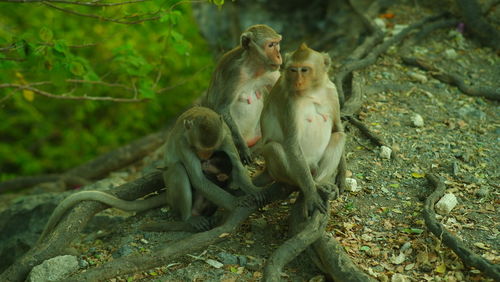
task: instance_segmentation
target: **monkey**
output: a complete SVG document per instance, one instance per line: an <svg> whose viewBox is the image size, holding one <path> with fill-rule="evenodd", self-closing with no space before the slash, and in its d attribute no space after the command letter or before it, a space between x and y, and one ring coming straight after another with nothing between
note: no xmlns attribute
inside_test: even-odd
<svg viewBox="0 0 500 282"><path fill-rule="evenodd" d="M240 45L224 54L219 61L212 76L211 81L202 105L212 109L222 115L230 130L241 159L244 164L250 164L252 160L251 153L249 148L255 145L261 137L259 120L263 105L263 98L267 94L279 77L279 68L282 63L282 58L280 52L280 43L282 36L277 33L270 27L266 25L252 25L242 33L240 39Z"/></svg>
<svg viewBox="0 0 500 282"><path fill-rule="evenodd" d="M328 77L331 60L328 54L316 52L303 43L296 51L285 56L283 69L279 79L265 100L260 122L262 133L262 154L265 160L265 169L254 178L254 184L258 185L272 181L276 181L299 188L305 199L304 215L309 216L316 208L321 212L326 212L326 205L318 193L318 187L333 188L332 180L343 156L343 152L346 138L340 119L340 109L337 91L335 86Z"/></svg>
<svg viewBox="0 0 500 282"><path fill-rule="evenodd" d="M242 164L228 128L221 116L212 110L204 107L193 107L182 114L177 120L166 141L165 150L163 179L167 188L165 195L157 195L144 200L126 201L104 192L96 191L83 191L71 195L64 200L56 207L40 237L39 241L45 238L48 233L52 231L67 210L82 201L89 200L97 201L122 210L139 212L168 204L177 215L195 231L205 231L211 227L210 217L219 206L227 210L233 210L238 204L244 204L234 195L242 195L230 191L240 189L245 193L258 196L258 188L253 185L247 171ZM249 201L241 197L242 201Z"/></svg>

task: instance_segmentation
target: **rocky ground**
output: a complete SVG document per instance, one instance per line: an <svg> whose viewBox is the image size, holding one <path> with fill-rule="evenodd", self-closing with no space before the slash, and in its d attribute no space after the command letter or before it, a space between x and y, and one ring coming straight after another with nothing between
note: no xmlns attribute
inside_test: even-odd
<svg viewBox="0 0 500 282"><path fill-rule="evenodd" d="M349 137L347 145L348 176L358 184L331 203L333 213L327 231L341 243L353 261L363 270L381 281L492 281L478 271L464 266L459 258L426 229L422 215L423 200L432 191L424 176L432 171L444 179L448 193L455 195L459 202L449 214L439 215L439 221L460 238L476 253L495 263L500 263L499 169L500 113L498 103L482 98L465 96L459 89L434 79L429 73L402 63L400 47L393 47L373 65L360 71L365 102L359 115L360 120L392 149L391 159L387 157L354 127L347 123L346 127ZM205 250L185 256L159 268L125 277L116 277L110 281L260 281L266 259L287 237L287 218L289 207L296 200L292 196L289 200L263 208L224 241ZM138 226L147 221L171 216L167 207L135 215L114 210L108 210L98 214L68 253L78 256L80 271L132 253L144 253L189 235L188 233L156 233L139 231ZM470 83L500 88L500 59L492 50L478 46L454 29L443 29L435 32L425 40L407 50L406 56L421 57L450 72L459 74ZM283 273L284 281L323 281L323 275L305 255L287 265ZM392 19L385 19L387 31L392 33L398 26L412 23L416 17L411 7L397 6L389 12L396 16ZM140 175L140 164L112 176L107 185L117 185ZM16 195L1 196L5 205L15 203Z"/></svg>

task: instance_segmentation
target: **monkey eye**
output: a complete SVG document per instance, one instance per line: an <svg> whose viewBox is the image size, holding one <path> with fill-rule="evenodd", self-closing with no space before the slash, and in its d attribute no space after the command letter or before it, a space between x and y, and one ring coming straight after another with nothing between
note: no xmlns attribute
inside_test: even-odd
<svg viewBox="0 0 500 282"><path fill-rule="evenodd" d="M303 68L301 68L301 72L303 72L304 73L309 71L309 68L305 67Z"/></svg>
<svg viewBox="0 0 500 282"><path fill-rule="evenodd" d="M268 47L271 48L275 46L275 44L276 43L272 42L268 44Z"/></svg>
<svg viewBox="0 0 500 282"><path fill-rule="evenodd" d="M292 72L298 72L298 68L290 68L289 70Z"/></svg>

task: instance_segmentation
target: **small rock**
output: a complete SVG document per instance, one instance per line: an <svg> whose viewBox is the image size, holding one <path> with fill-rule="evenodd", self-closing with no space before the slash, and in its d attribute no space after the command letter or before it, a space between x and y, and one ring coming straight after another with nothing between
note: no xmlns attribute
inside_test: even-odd
<svg viewBox="0 0 500 282"><path fill-rule="evenodd" d="M411 242L405 242L401 248L400 251L403 252L409 249L410 247L411 249Z"/></svg>
<svg viewBox="0 0 500 282"><path fill-rule="evenodd" d="M436 203L435 208L438 213L443 215L449 213L458 203L457 199L455 195L451 193L447 193Z"/></svg>
<svg viewBox="0 0 500 282"><path fill-rule="evenodd" d="M411 119L413 126L418 127L423 127L424 125L424 121L421 115L417 114L413 114L411 117Z"/></svg>
<svg viewBox="0 0 500 282"><path fill-rule="evenodd" d="M489 195L489 189L486 187L481 187L480 189L476 191L476 196L483 198Z"/></svg>
<svg viewBox="0 0 500 282"><path fill-rule="evenodd" d="M316 276L310 279L308 282L322 282L326 281L325 276L321 275L317 275L319 276Z"/></svg>
<svg viewBox="0 0 500 282"><path fill-rule="evenodd" d="M456 59L458 57L458 53L453 49L448 49L444 51L446 58L451 59Z"/></svg>
<svg viewBox="0 0 500 282"><path fill-rule="evenodd" d="M234 255L225 252L221 252L217 254L217 256L222 262L222 263L226 265L229 264L233 265L238 264L238 257Z"/></svg>
<svg viewBox="0 0 500 282"><path fill-rule="evenodd" d="M47 260L40 264L34 267L31 271L28 277L27 281L32 282L37 282L56 281L61 280L79 269L78 257L67 255L55 257Z"/></svg>
<svg viewBox="0 0 500 282"><path fill-rule="evenodd" d="M251 258L247 263L245 267L250 270L253 271L257 271L261 269L264 264L264 260L262 258L252 257Z"/></svg>
<svg viewBox="0 0 500 282"><path fill-rule="evenodd" d="M346 178L345 181L345 189L348 191L352 192L356 192L360 190L357 185L357 181L355 179L351 178Z"/></svg>
<svg viewBox="0 0 500 282"><path fill-rule="evenodd" d="M381 146L380 149L380 157L386 159L390 159L391 157L392 149L386 146Z"/></svg>
<svg viewBox="0 0 500 282"><path fill-rule="evenodd" d="M457 176L458 175L460 170L459 171L459 166L457 162L453 162L452 167L452 172L454 176Z"/></svg>
<svg viewBox="0 0 500 282"><path fill-rule="evenodd" d="M409 282L410 280L404 275L399 273L395 273L391 278L391 282Z"/></svg>
<svg viewBox="0 0 500 282"><path fill-rule="evenodd" d="M417 81L421 83L426 83L428 80L426 76L425 75L414 72L408 72L408 74L412 79Z"/></svg>
<svg viewBox="0 0 500 282"><path fill-rule="evenodd" d="M120 247L117 251L112 254L113 259L114 258L117 258L129 255L133 253L133 251L132 247L128 245L123 245L125 246Z"/></svg>
<svg viewBox="0 0 500 282"><path fill-rule="evenodd" d="M403 30L408 27L408 25L400 24L395 24L393 30L393 35L396 35L397 34Z"/></svg>
<svg viewBox="0 0 500 282"><path fill-rule="evenodd" d="M375 18L373 21L375 25L379 28L384 32L386 31L386 25L384 20L380 18Z"/></svg>
<svg viewBox="0 0 500 282"><path fill-rule="evenodd" d="M247 256L238 255L240 256L237 256L238 263L239 265L245 267L248 261L249 260L245 257Z"/></svg>
<svg viewBox="0 0 500 282"><path fill-rule="evenodd" d="M88 261L84 259L80 259L79 262L79 266L81 269L85 269L89 267L89 263Z"/></svg>
<svg viewBox="0 0 500 282"><path fill-rule="evenodd" d="M486 119L486 115L484 112L469 105L466 105L458 110L458 114L463 118L465 119L470 118L476 118L480 120L484 120Z"/></svg>

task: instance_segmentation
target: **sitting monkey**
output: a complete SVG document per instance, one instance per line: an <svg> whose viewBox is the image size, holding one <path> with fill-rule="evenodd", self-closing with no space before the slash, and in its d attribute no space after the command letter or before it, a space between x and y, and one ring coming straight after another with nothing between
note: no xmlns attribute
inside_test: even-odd
<svg viewBox="0 0 500 282"><path fill-rule="evenodd" d="M66 198L57 206L47 224L39 240L43 239L55 227L67 210L82 201L89 200L94 200L125 211L142 211L168 204L180 217L186 224L182 226L191 226L190 230L200 231L209 229L211 225L208 217L212 215L219 206L227 210L233 210L238 203L238 199L229 192L223 189L232 190L240 189L249 194L258 196L257 189L252 183L240 160L227 126L219 115L210 109L202 107L193 107L180 116L170 133L165 146L166 150L164 160L166 168L163 174L164 181L167 188L166 195L159 195L142 200L126 201L101 191L84 191L73 194ZM153 225L149 225L148 229L155 229ZM160 228L164 230L169 228Z"/></svg>

